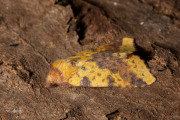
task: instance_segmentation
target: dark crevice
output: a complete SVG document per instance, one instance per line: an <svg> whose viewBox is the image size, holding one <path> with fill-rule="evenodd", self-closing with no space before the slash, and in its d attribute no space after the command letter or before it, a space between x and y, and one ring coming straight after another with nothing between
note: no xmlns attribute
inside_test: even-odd
<svg viewBox="0 0 180 120"><path fill-rule="evenodd" d="M101 36L101 32L107 31L106 30L104 27L107 25L101 25L98 20L105 19L100 15L101 13L104 17L104 12L100 7L86 1L80 0L59 0L54 3L57 4L58 4L63 6L68 4L69 5L71 6L74 16L74 18L70 19L69 25L68 32L72 31L76 31L79 37L78 41L80 45L82 45L84 44L84 40L87 38L90 42L96 39L98 36L94 38L93 36L92 38L90 34L94 35L98 34L100 38ZM99 30L95 31L93 31L97 29ZM92 29L92 33L91 30L88 29ZM89 28L87 27L92 26ZM97 27L97 28L94 27L98 26ZM99 17L101 18L98 18Z"/></svg>
<svg viewBox="0 0 180 120"><path fill-rule="evenodd" d="M11 47L16 47L20 45L17 43L13 44L10 44Z"/></svg>
<svg viewBox="0 0 180 120"><path fill-rule="evenodd" d="M140 58L144 60L146 62L152 60L153 56L153 53L148 51L146 51L142 48L138 46L136 46L136 50L138 51L134 52L134 54L140 56Z"/></svg>
<svg viewBox="0 0 180 120"><path fill-rule="evenodd" d="M83 0L67 0L66 3L67 4L71 6L74 17L68 21L70 22L66 23L69 25L67 32L76 31L77 35L79 36L78 41L80 45L83 45L96 42L96 43L107 42L114 40L115 37L111 37L114 35L114 32L112 32L112 27L109 21L106 13L104 10L104 8L98 5L93 2L91 2ZM58 1L54 3L56 4L62 5L63 0L60 0Z"/></svg>
<svg viewBox="0 0 180 120"><path fill-rule="evenodd" d="M152 59L154 55L155 54L151 51L145 51L142 47L135 45L136 49L136 53L135 51L134 54L137 55L142 59L143 59L146 64L147 64L148 61L152 60Z"/></svg>
<svg viewBox="0 0 180 120"><path fill-rule="evenodd" d="M78 41L79 43L80 44L81 44L81 40L83 40L85 36L85 32L87 27L86 26L84 22L83 21L84 16L85 16L82 12L83 6L81 5L76 5L76 2L72 2L71 0L70 4L72 8L74 16L75 16L75 19L77 19L75 30L77 33L79 37Z"/></svg>
<svg viewBox="0 0 180 120"><path fill-rule="evenodd" d="M72 31L76 31L79 37L78 41L81 45L81 42L80 41L84 39L84 35L86 30L86 26L84 22L81 20L85 17L84 16L81 12L82 12L82 7L84 6L80 5L75 5L80 3L78 2L80 1L76 1L74 2L70 0L58 0L54 3L56 4L64 6L71 5L72 11L73 9L74 18L73 18L71 18L67 24L69 24L70 25L68 29L68 32ZM72 20L75 18L76 20L77 18L77 21L76 22Z"/></svg>
<svg viewBox="0 0 180 120"><path fill-rule="evenodd" d="M5 22L5 21L4 17L0 16L0 25Z"/></svg>
<svg viewBox="0 0 180 120"><path fill-rule="evenodd" d="M81 40L83 40L85 36L84 37L86 29L86 25L82 22L82 20L84 16L82 16L77 23L77 28L79 28L75 31L78 33L79 37L78 43L79 42L81 45Z"/></svg>
<svg viewBox="0 0 180 120"><path fill-rule="evenodd" d="M55 3L56 4L60 5L65 6L69 5L70 0L56 0Z"/></svg>
<svg viewBox="0 0 180 120"><path fill-rule="evenodd" d="M0 60L0 64L1 66L4 62Z"/></svg>
<svg viewBox="0 0 180 120"><path fill-rule="evenodd" d="M28 75L29 77L29 81L26 82L29 84L30 84L30 80L32 77L34 73L32 73L34 72L29 69L25 69L27 72L28 70L29 75Z"/></svg>
<svg viewBox="0 0 180 120"><path fill-rule="evenodd" d="M108 119L109 120L114 120L118 115L119 117L119 111L117 110L111 113L106 115L106 116Z"/></svg>

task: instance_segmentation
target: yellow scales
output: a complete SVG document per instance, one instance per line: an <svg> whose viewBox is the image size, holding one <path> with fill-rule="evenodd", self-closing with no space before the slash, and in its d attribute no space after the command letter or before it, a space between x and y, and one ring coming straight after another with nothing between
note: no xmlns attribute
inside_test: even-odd
<svg viewBox="0 0 180 120"><path fill-rule="evenodd" d="M66 59L57 60L56 62L51 65L49 73L47 77L46 84L47 82L46 86L50 87L55 86L72 86L95 87L114 87L112 86L125 88L126 87L144 87L144 86L152 84L155 80L154 76L151 74L149 70L145 64L143 60L141 60L139 56L132 54L136 51L133 38L123 38L122 41L117 42L117 43L100 46L100 47L94 50L89 50L83 51L79 53L75 56L69 57Z"/></svg>

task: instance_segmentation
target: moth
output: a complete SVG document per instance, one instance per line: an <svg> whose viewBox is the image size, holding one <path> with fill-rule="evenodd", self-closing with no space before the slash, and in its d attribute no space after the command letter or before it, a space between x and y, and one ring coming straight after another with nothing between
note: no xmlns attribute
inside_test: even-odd
<svg viewBox="0 0 180 120"><path fill-rule="evenodd" d="M83 51L74 56L63 59L58 60L52 64L51 64L49 73L48 74L46 81L46 86L49 87L61 86L64 87L78 86L87 87L120 87L124 88L129 87L143 87L147 85L151 85L156 80L155 78L150 72L143 60L137 55L133 54L136 50L134 43L134 40L131 38L123 38L123 39L115 43L103 45L96 49Z"/></svg>

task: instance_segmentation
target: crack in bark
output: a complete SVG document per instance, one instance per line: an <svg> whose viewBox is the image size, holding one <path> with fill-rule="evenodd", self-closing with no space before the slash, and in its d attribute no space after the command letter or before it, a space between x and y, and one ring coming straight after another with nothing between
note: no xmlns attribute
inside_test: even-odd
<svg viewBox="0 0 180 120"><path fill-rule="evenodd" d="M119 111L117 110L115 111L110 113L105 116L109 119L107 120L114 120L115 117L119 116Z"/></svg>
<svg viewBox="0 0 180 120"><path fill-rule="evenodd" d="M49 65L50 65L50 63L46 57L41 53L34 48L31 44L26 41L26 39L25 39L19 34L15 31L11 29L8 25L8 24L5 20L3 21L7 29L14 33L18 36L19 36L20 39L21 37L21 41L33 49L34 52L39 56L44 59L45 62Z"/></svg>
<svg viewBox="0 0 180 120"><path fill-rule="evenodd" d="M21 41L25 44L32 48L35 53L39 56L44 59L45 62L49 65L50 65L50 63L46 57L41 53L34 48L31 44L26 41L26 39L25 39L19 34L13 30L10 30L19 36L20 39L21 37Z"/></svg>

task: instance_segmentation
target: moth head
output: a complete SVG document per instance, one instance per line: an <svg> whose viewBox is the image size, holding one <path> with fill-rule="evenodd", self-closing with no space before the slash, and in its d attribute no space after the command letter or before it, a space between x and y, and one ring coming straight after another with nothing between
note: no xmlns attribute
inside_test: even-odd
<svg viewBox="0 0 180 120"><path fill-rule="evenodd" d="M56 87L60 85L63 79L62 72L60 71L52 65L51 66L49 72L46 79L46 87Z"/></svg>
<svg viewBox="0 0 180 120"><path fill-rule="evenodd" d="M50 66L50 69L46 79L46 87L55 87L60 86L64 87L69 86L67 87L72 86L68 83L69 77L71 77L74 72L75 74L76 68L77 67L75 67L68 61L58 60L60 61L57 61Z"/></svg>

